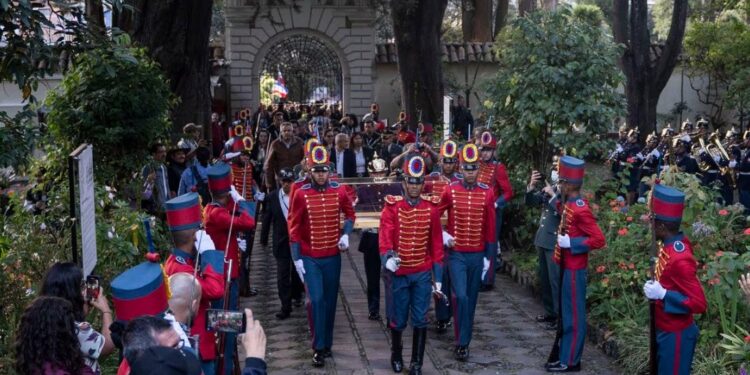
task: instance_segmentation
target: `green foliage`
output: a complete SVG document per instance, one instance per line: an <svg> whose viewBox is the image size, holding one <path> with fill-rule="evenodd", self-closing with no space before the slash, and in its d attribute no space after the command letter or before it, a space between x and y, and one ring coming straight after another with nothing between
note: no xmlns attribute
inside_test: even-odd
<svg viewBox="0 0 750 375"><path fill-rule="evenodd" d="M570 154L584 156L601 153L609 145L589 135L605 133L612 120L624 112L624 98L615 90L623 78L616 61L621 50L601 28L574 16L570 7L563 7L555 12L537 12L527 17L516 19L498 35L497 50L500 65L497 76L490 82L488 105L499 120L495 127L503 142L501 158L511 165L545 170L551 155L550 145L565 146Z"/></svg>
<svg viewBox="0 0 750 375"><path fill-rule="evenodd" d="M573 7L573 17L578 20L585 22L593 26L601 26L604 21L604 13L599 6L591 4L578 4Z"/></svg>
<svg viewBox="0 0 750 375"><path fill-rule="evenodd" d="M129 178L129 174L140 166L146 158L148 145L167 135L169 127L168 112L173 100L168 87L157 66L142 49L105 46L82 54L76 61L75 67L65 76L59 88L50 94L46 103L51 109L48 118L49 128L53 144L68 153L81 143L89 143L94 146L95 174L98 180L116 184Z"/></svg>

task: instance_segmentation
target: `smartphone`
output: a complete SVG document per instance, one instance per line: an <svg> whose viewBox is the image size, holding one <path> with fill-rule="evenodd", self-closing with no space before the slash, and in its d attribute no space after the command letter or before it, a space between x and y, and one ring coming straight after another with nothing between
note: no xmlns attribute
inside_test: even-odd
<svg viewBox="0 0 750 375"><path fill-rule="evenodd" d="M206 327L208 331L238 333L245 332L246 320L244 312L219 309L208 309L207 312Z"/></svg>
<svg viewBox="0 0 750 375"><path fill-rule="evenodd" d="M88 303L98 298L100 289L100 278L94 275L90 275L86 277L86 299Z"/></svg>

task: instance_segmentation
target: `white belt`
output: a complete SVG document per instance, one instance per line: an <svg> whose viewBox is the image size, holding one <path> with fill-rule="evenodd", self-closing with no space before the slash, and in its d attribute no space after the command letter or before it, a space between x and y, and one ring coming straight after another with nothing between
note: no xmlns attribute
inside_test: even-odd
<svg viewBox="0 0 750 375"><path fill-rule="evenodd" d="M707 173L719 173L719 171L717 170L707 170Z"/></svg>
<svg viewBox="0 0 750 375"><path fill-rule="evenodd" d="M739 175L750 175L750 172L739 172Z"/></svg>

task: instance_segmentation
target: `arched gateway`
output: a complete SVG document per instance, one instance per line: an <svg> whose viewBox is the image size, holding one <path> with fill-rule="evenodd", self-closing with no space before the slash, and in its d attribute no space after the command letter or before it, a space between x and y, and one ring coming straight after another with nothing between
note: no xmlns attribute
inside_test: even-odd
<svg viewBox="0 0 750 375"><path fill-rule="evenodd" d="M297 9L289 5L276 5L283 2L257 0L228 0L225 4L227 54L230 68L230 104L232 113L244 107L256 108L261 96L261 84L264 78L283 76L289 91L288 101L307 102L312 99L342 102L345 111L361 115L367 112L374 96L373 82L375 55L374 9L369 0L317 0L296 2Z"/></svg>

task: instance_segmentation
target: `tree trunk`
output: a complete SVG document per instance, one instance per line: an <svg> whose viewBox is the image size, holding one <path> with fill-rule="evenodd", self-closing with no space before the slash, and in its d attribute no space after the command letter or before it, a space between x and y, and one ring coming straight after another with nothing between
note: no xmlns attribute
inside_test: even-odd
<svg viewBox="0 0 750 375"><path fill-rule="evenodd" d="M492 0L462 0L462 29L465 42L488 42L492 41Z"/></svg>
<svg viewBox="0 0 750 375"><path fill-rule="evenodd" d="M102 0L85 0L85 18L90 28L100 34L104 34L106 30L104 21L103 8Z"/></svg>
<svg viewBox="0 0 750 375"><path fill-rule="evenodd" d="M160 64L165 76L169 81L171 91L180 99L173 111L171 117L175 131L180 132L184 125L191 122L207 125L210 119L211 104L209 48L208 46L212 13L212 0L129 0L128 4L134 6L135 12L126 11L117 16L117 25L130 33L134 41L148 48L149 55Z"/></svg>
<svg viewBox="0 0 750 375"><path fill-rule="evenodd" d="M494 28L493 36L493 40L506 24L507 20L509 5L509 0L498 0L495 11Z"/></svg>
<svg viewBox="0 0 750 375"><path fill-rule="evenodd" d="M440 30L443 17L447 4L447 0L420 0L416 1L391 1L393 27L397 50L399 74L401 78L402 98L402 108L408 115L410 127L415 128L419 111L422 110L422 121L433 123L441 118L443 89L442 62L442 48L440 38Z"/></svg>
<svg viewBox="0 0 750 375"><path fill-rule="evenodd" d="M524 17L527 14L533 12L536 8L536 1L534 0L519 0L518 5L518 12L520 17Z"/></svg>
<svg viewBox="0 0 750 375"><path fill-rule="evenodd" d="M625 91L628 111L627 120L628 126L638 126L642 137L646 137L650 133L656 129L656 109L661 92L667 83L677 62L678 57L681 51L682 40L684 36L688 5L686 0L674 0L674 6L669 34L660 52L652 57L650 35L648 28L648 12L646 0L632 0L629 5L627 0L614 0L613 34L616 42L625 44L626 48L620 59L620 64L626 78Z"/></svg>

